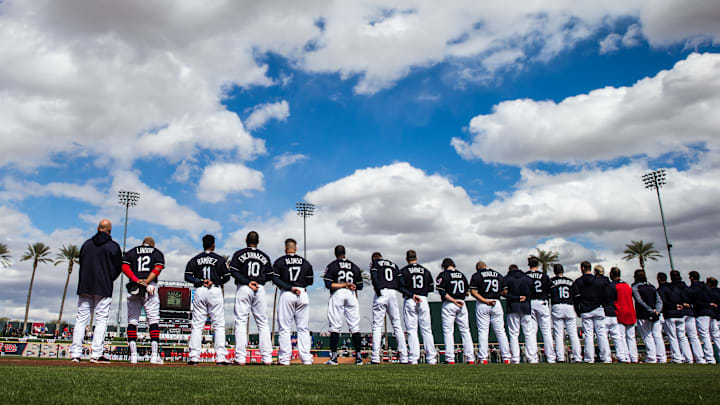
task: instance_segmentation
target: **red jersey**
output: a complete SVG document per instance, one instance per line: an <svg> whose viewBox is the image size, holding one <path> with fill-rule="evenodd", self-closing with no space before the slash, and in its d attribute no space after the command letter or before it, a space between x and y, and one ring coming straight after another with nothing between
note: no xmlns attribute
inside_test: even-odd
<svg viewBox="0 0 720 405"><path fill-rule="evenodd" d="M621 282L614 282L617 293L617 299L615 303L617 319L618 323L626 325L632 325L636 323L636 314L632 294L632 288L627 283Z"/></svg>

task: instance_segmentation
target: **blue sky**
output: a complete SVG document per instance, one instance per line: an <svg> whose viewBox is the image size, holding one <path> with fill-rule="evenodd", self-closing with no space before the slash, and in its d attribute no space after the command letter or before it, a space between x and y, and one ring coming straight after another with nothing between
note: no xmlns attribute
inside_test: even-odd
<svg viewBox="0 0 720 405"><path fill-rule="evenodd" d="M177 278L205 232L217 233L223 254L241 248L245 231L257 229L274 257L284 237L301 237L301 222L292 212L296 200L318 203L318 215L310 220L311 260L321 272L335 243L345 243L363 266L370 250L383 250L399 262L405 249L416 248L431 266L446 256L458 257L467 273L479 257L503 269L540 247L560 251L562 261L572 268L583 258L609 265L621 262L623 245L631 239L648 239L663 247L656 202L642 187L639 177L647 168L670 168L668 216L682 266L703 266L717 250L718 231L711 227L714 207L707 204L717 193L705 174L718 169L715 94L720 33L706 9L713 3L699 2L676 17L680 2L665 1L653 6L612 5L587 7L571 4L528 10L505 10L493 4L481 7L415 5L407 13L389 12L393 7L374 2L339 10L335 4L319 2L306 10L257 4L254 15L240 4L206 9L212 23L198 18L195 4L176 3L171 18L164 18L163 6L129 2L122 18L90 5L75 14L51 4L29 5L12 1L0 4L0 20L17 30L0 30L0 43L11 44L0 56L16 60L15 68L0 75L4 128L0 132L8 151L0 162L1 236L12 249L15 260L3 287L4 305L14 317L22 311L28 264L16 260L27 241L45 241L54 248L89 238L98 219L108 217L115 222L114 238L122 238L122 210L114 202L118 187L141 190L141 204L130 212L130 243L152 234L170 259L167 277ZM57 287L64 281L61 272L42 271L34 316L39 319L55 317ZM295 155L297 160L279 168L277 160ZM322 324L322 306L318 306L312 322ZM685 205L687 193L702 197ZM713 246L700 253L690 246Z"/></svg>

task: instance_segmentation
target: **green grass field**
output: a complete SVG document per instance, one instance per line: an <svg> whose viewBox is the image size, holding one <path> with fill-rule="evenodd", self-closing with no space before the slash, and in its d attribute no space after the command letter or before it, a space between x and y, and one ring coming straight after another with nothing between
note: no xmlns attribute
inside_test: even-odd
<svg viewBox="0 0 720 405"><path fill-rule="evenodd" d="M405 366L399 365L365 366L343 365L339 366L241 367L111 367L47 366L0 364L0 397L3 404L18 403L129 403L172 404L246 402L255 403L283 402L306 403L436 403L442 401L449 403L660 403L691 404L720 401L720 366L674 365L572 365L505 365Z"/></svg>

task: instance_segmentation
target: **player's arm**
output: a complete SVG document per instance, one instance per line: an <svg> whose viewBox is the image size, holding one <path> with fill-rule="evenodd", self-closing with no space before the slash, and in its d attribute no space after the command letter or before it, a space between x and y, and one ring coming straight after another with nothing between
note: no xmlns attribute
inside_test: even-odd
<svg viewBox="0 0 720 405"><path fill-rule="evenodd" d="M414 294L407 289L405 278L403 274L403 273L398 271L397 273L398 281L398 291L402 294L404 298L413 298Z"/></svg>
<svg viewBox="0 0 720 405"><path fill-rule="evenodd" d="M353 262L352 266L352 270L354 274L354 280L358 280L354 283L355 285L355 290L358 291L362 290L364 286L364 281L362 277L362 272L360 268L356 265Z"/></svg>
<svg viewBox="0 0 720 405"><path fill-rule="evenodd" d="M242 285L249 285L250 281L247 277L240 272L240 269L242 266L239 261L236 254L234 254L229 264L228 268L232 277L236 280L237 284Z"/></svg>
<svg viewBox="0 0 720 405"><path fill-rule="evenodd" d="M203 285L203 280L199 278L195 277L195 268L193 259L192 261L188 262L184 276L184 280L189 283L192 283L196 288Z"/></svg>
<svg viewBox="0 0 720 405"><path fill-rule="evenodd" d="M160 274L164 268L165 261L164 260L164 256L159 250L155 249L153 253L154 265L153 269L150 275L145 279L145 283L148 284L157 279Z"/></svg>
<svg viewBox="0 0 720 405"><path fill-rule="evenodd" d="M495 305L495 300L489 300L485 298L479 293L478 289L478 285L482 285L483 282L482 279L477 279L473 277L470 286L470 295L478 301L483 303L487 305Z"/></svg>
<svg viewBox="0 0 720 405"><path fill-rule="evenodd" d="M309 286L313 284L314 283L314 279L313 268L311 264L305 260L303 264L303 266L305 274L305 278L307 286Z"/></svg>
<svg viewBox="0 0 720 405"><path fill-rule="evenodd" d="M328 266L325 271L323 278L324 283L325 287L331 291L340 290L338 289L347 288L348 283L344 283L334 282L334 276L335 272Z"/></svg>
<svg viewBox="0 0 720 405"><path fill-rule="evenodd" d="M280 276L281 272L286 271L281 266L280 260L277 260L273 267L272 280L275 285L282 290L286 291L290 291L292 287L290 284L282 280Z"/></svg>
<svg viewBox="0 0 720 405"><path fill-rule="evenodd" d="M381 296L381 294L380 290L378 286L378 270L376 266L372 265L370 270L371 280L373 287L374 290L377 296Z"/></svg>
<svg viewBox="0 0 720 405"><path fill-rule="evenodd" d="M220 279L220 284L221 286L225 284L230 280L231 276L230 272L228 268L227 261L222 257L220 257L220 259L217 265L219 268L218 272L218 276Z"/></svg>
<svg viewBox="0 0 720 405"><path fill-rule="evenodd" d="M132 282L138 283L139 281L138 277L136 277L132 270L131 265L136 259L133 254L132 255L133 250L129 250L123 257L122 270L123 274L128 277L128 279Z"/></svg>

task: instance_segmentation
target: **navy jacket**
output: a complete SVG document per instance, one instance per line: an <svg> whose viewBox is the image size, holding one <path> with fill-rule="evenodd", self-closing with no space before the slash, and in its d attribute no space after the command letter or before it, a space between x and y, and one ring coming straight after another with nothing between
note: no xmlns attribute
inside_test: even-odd
<svg viewBox="0 0 720 405"><path fill-rule="evenodd" d="M714 287L716 288L709 288L710 302L714 303L718 306L716 307L715 307L713 311L713 315L714 319L716 319L720 320L720 288Z"/></svg>
<svg viewBox="0 0 720 405"><path fill-rule="evenodd" d="M666 319L677 318L681 318L685 316L683 309L677 309L679 304L681 307L683 303L686 302L681 290L673 287L670 283L665 282L659 285L657 291L663 303L663 315Z"/></svg>
<svg viewBox="0 0 720 405"><path fill-rule="evenodd" d="M615 301L617 300L617 291L614 284L612 284L608 277L603 275L599 275L595 277L599 283L604 285L605 294L603 304L604 312L606 317L616 317Z"/></svg>
<svg viewBox="0 0 720 405"><path fill-rule="evenodd" d="M672 281L671 284L672 288L678 291L682 298L682 303L692 304L689 296L689 290L687 285L682 281ZM694 316L692 308L686 308L682 310L683 316Z"/></svg>
<svg viewBox="0 0 720 405"><path fill-rule="evenodd" d="M515 270L507 273L504 280L507 291L507 296L506 294L508 313L531 314L531 307L530 303L533 286L533 280L520 270ZM520 302L520 297L525 295L526 299L524 302Z"/></svg>
<svg viewBox="0 0 720 405"><path fill-rule="evenodd" d="M103 232L99 232L81 246L79 262L80 268L79 273L77 295L86 294L104 297L112 297L113 291L113 283L122 272L122 253L119 245L113 240L109 234Z"/></svg>
<svg viewBox="0 0 720 405"><path fill-rule="evenodd" d="M688 288L688 293L691 306L692 304L693 312L695 317L706 316L713 316L714 312L710 305L710 301L709 288L701 281L692 281L690 286Z"/></svg>
<svg viewBox="0 0 720 405"><path fill-rule="evenodd" d="M573 302L577 314L587 313L592 311L603 305L606 299L606 290L607 286L600 280L591 274L588 273L575 280L572 287Z"/></svg>

